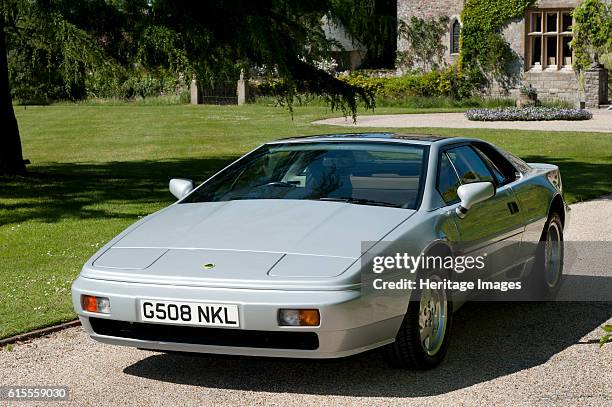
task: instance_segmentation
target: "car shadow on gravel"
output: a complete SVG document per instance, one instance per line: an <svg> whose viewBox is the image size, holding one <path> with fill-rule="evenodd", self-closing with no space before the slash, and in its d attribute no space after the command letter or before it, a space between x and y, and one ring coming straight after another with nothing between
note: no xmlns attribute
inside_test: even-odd
<svg viewBox="0 0 612 407"><path fill-rule="evenodd" d="M442 394L507 375L545 363L552 356L577 343L592 347L595 353L597 345L580 342L581 338L598 327L612 316L612 303L521 303L473 302L466 305L456 314L451 345L445 362L434 370L417 372L391 369L383 361L379 352L375 351L343 359L327 360L273 359L266 358L181 354L155 354L124 368L125 374L166 382L211 388L252 391L371 397L422 397Z"/></svg>

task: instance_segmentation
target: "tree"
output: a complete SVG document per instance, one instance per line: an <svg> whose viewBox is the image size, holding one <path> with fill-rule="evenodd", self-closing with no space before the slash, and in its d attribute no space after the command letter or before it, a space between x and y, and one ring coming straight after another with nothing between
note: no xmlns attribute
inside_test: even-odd
<svg viewBox="0 0 612 407"><path fill-rule="evenodd" d="M582 71L588 68L591 63L599 64L601 55L612 52L612 4L599 0L585 0L572 12L575 22L572 29L574 35L571 44L575 57L574 66L578 71Z"/></svg>
<svg viewBox="0 0 612 407"><path fill-rule="evenodd" d="M351 36L367 47L363 66L377 68L381 67L394 68L396 60L397 38L397 29L398 25L397 14L397 0L332 0L330 6L331 17L341 23Z"/></svg>
<svg viewBox="0 0 612 407"><path fill-rule="evenodd" d="M250 65L263 67L269 78L278 77L284 82L282 97L289 105L295 95L303 92L321 96L334 108L355 116L358 98L369 108L373 107L373 96L363 89L348 84L317 68L316 63L330 56L331 41L326 39L321 22L324 15L334 9L332 0L312 0L307 2L288 0L210 0L203 2L192 0L175 1L171 0L153 0L151 4L150 23L144 33L144 41L149 43L148 50L154 50L158 60L184 61L186 68L196 73L200 80L212 82L225 79L236 80L239 70ZM144 52L144 59L148 61L149 52Z"/></svg>
<svg viewBox="0 0 612 407"><path fill-rule="evenodd" d="M22 153L20 135L12 104L13 100L9 75L8 54L10 41L8 36L18 39L26 52L28 64L22 67L24 71L31 69L46 72L48 76L41 81L54 82L64 88L67 95L77 92L87 71L95 67L99 68L107 65L107 59L103 51L87 33L65 19L60 11L55 8L55 3L48 0L35 1L23 0L3 0L0 4L0 95L2 102L0 109L0 123L2 123L2 131L0 135L0 174L16 175L26 173Z"/></svg>
<svg viewBox="0 0 612 407"><path fill-rule="evenodd" d="M135 28L129 25L130 13L118 8L117 2L102 0L70 0L36 1L10 0L16 5L7 26L7 40L9 69L12 97L22 103L44 103L55 100L78 100L87 97L87 81L93 71L102 75L109 75L107 71L110 66L127 65L133 61L136 45ZM141 20L136 16L135 21Z"/></svg>
<svg viewBox="0 0 612 407"><path fill-rule="evenodd" d="M4 31L4 24L0 18L0 98L1 96L0 116L2 123L0 130L0 174L16 175L25 173L25 165L22 154L21 143L17 121L14 112L10 90L8 72L8 67L5 36Z"/></svg>
<svg viewBox="0 0 612 407"><path fill-rule="evenodd" d="M7 174L11 175L24 174L26 169L22 154L21 143L18 126L13 107L8 74L7 50L5 32L5 22L3 17L4 13L0 18L0 102L0 174Z"/></svg>
<svg viewBox="0 0 612 407"><path fill-rule="evenodd" d="M61 83L66 97L82 97L85 78L92 73L107 70L111 76L114 67L136 63L148 67L161 67L183 73L189 79L193 73L201 80L211 82L237 79L237 73L246 66L255 65L264 68L270 78L279 77L284 83L280 97L290 105L297 94L304 92L322 96L333 108L355 117L358 100L362 100L367 108L373 108L373 95L361 88L348 84L316 68L316 63L329 55L331 43L325 38L320 19L333 8L332 0L313 0L306 2L287 0L208 0L204 2L189 0L2 0L0 14L3 21L3 35L9 27L18 31L20 24L30 30L25 38L26 62L34 61L34 68L47 63L44 71L49 83ZM24 169L21 156L19 134L12 107L6 55L7 47L3 40L0 75L7 86L2 87L3 107L0 118L3 123L16 123L2 133L2 152L0 156L0 173L22 173ZM95 19L91 15L91 9L95 9Z"/></svg>

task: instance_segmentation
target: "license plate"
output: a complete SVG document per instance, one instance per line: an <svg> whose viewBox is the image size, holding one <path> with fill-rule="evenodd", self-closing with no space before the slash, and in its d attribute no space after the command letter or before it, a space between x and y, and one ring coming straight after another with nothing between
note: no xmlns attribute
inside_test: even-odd
<svg viewBox="0 0 612 407"><path fill-rule="evenodd" d="M140 316L142 321L170 324L224 327L239 327L239 323L238 306L234 304L223 304L182 302L149 300L140 300Z"/></svg>

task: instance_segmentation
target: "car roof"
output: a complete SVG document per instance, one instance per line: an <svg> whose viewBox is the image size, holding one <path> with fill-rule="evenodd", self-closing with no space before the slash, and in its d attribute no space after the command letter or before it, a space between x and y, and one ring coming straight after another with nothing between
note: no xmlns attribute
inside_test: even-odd
<svg viewBox="0 0 612 407"><path fill-rule="evenodd" d="M304 136L292 137L269 142L268 144L299 143L307 142L332 141L336 142L341 141L378 141L425 145L438 144L445 144L468 141L480 141L476 139L461 138L437 135L419 134L404 134L389 132L369 132L365 133L343 133L325 134Z"/></svg>

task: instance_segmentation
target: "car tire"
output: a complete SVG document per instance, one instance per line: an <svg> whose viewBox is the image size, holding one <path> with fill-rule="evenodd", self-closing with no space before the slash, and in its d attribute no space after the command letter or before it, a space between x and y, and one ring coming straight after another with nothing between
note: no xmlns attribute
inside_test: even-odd
<svg viewBox="0 0 612 407"><path fill-rule="evenodd" d="M527 288L532 294L533 300L551 300L555 298L558 293L563 282L563 257L564 253L563 234L563 224L558 213L552 212L545 225L538 245L534 267L526 280Z"/></svg>
<svg viewBox="0 0 612 407"><path fill-rule="evenodd" d="M443 322L434 333L443 335L434 346L429 346L422 339L424 315L424 311L431 311L431 306L425 305L426 309L424 310L423 303L428 301L423 297L428 295L427 291L414 290L408 308L394 342L383 347L383 355L386 362L391 366L395 368L418 370L426 370L437 366L444 358L449 345L453 314L452 302L447 291L443 291L445 299L446 309ZM442 281L446 273L432 272L428 278ZM429 344L433 345L431 339Z"/></svg>

